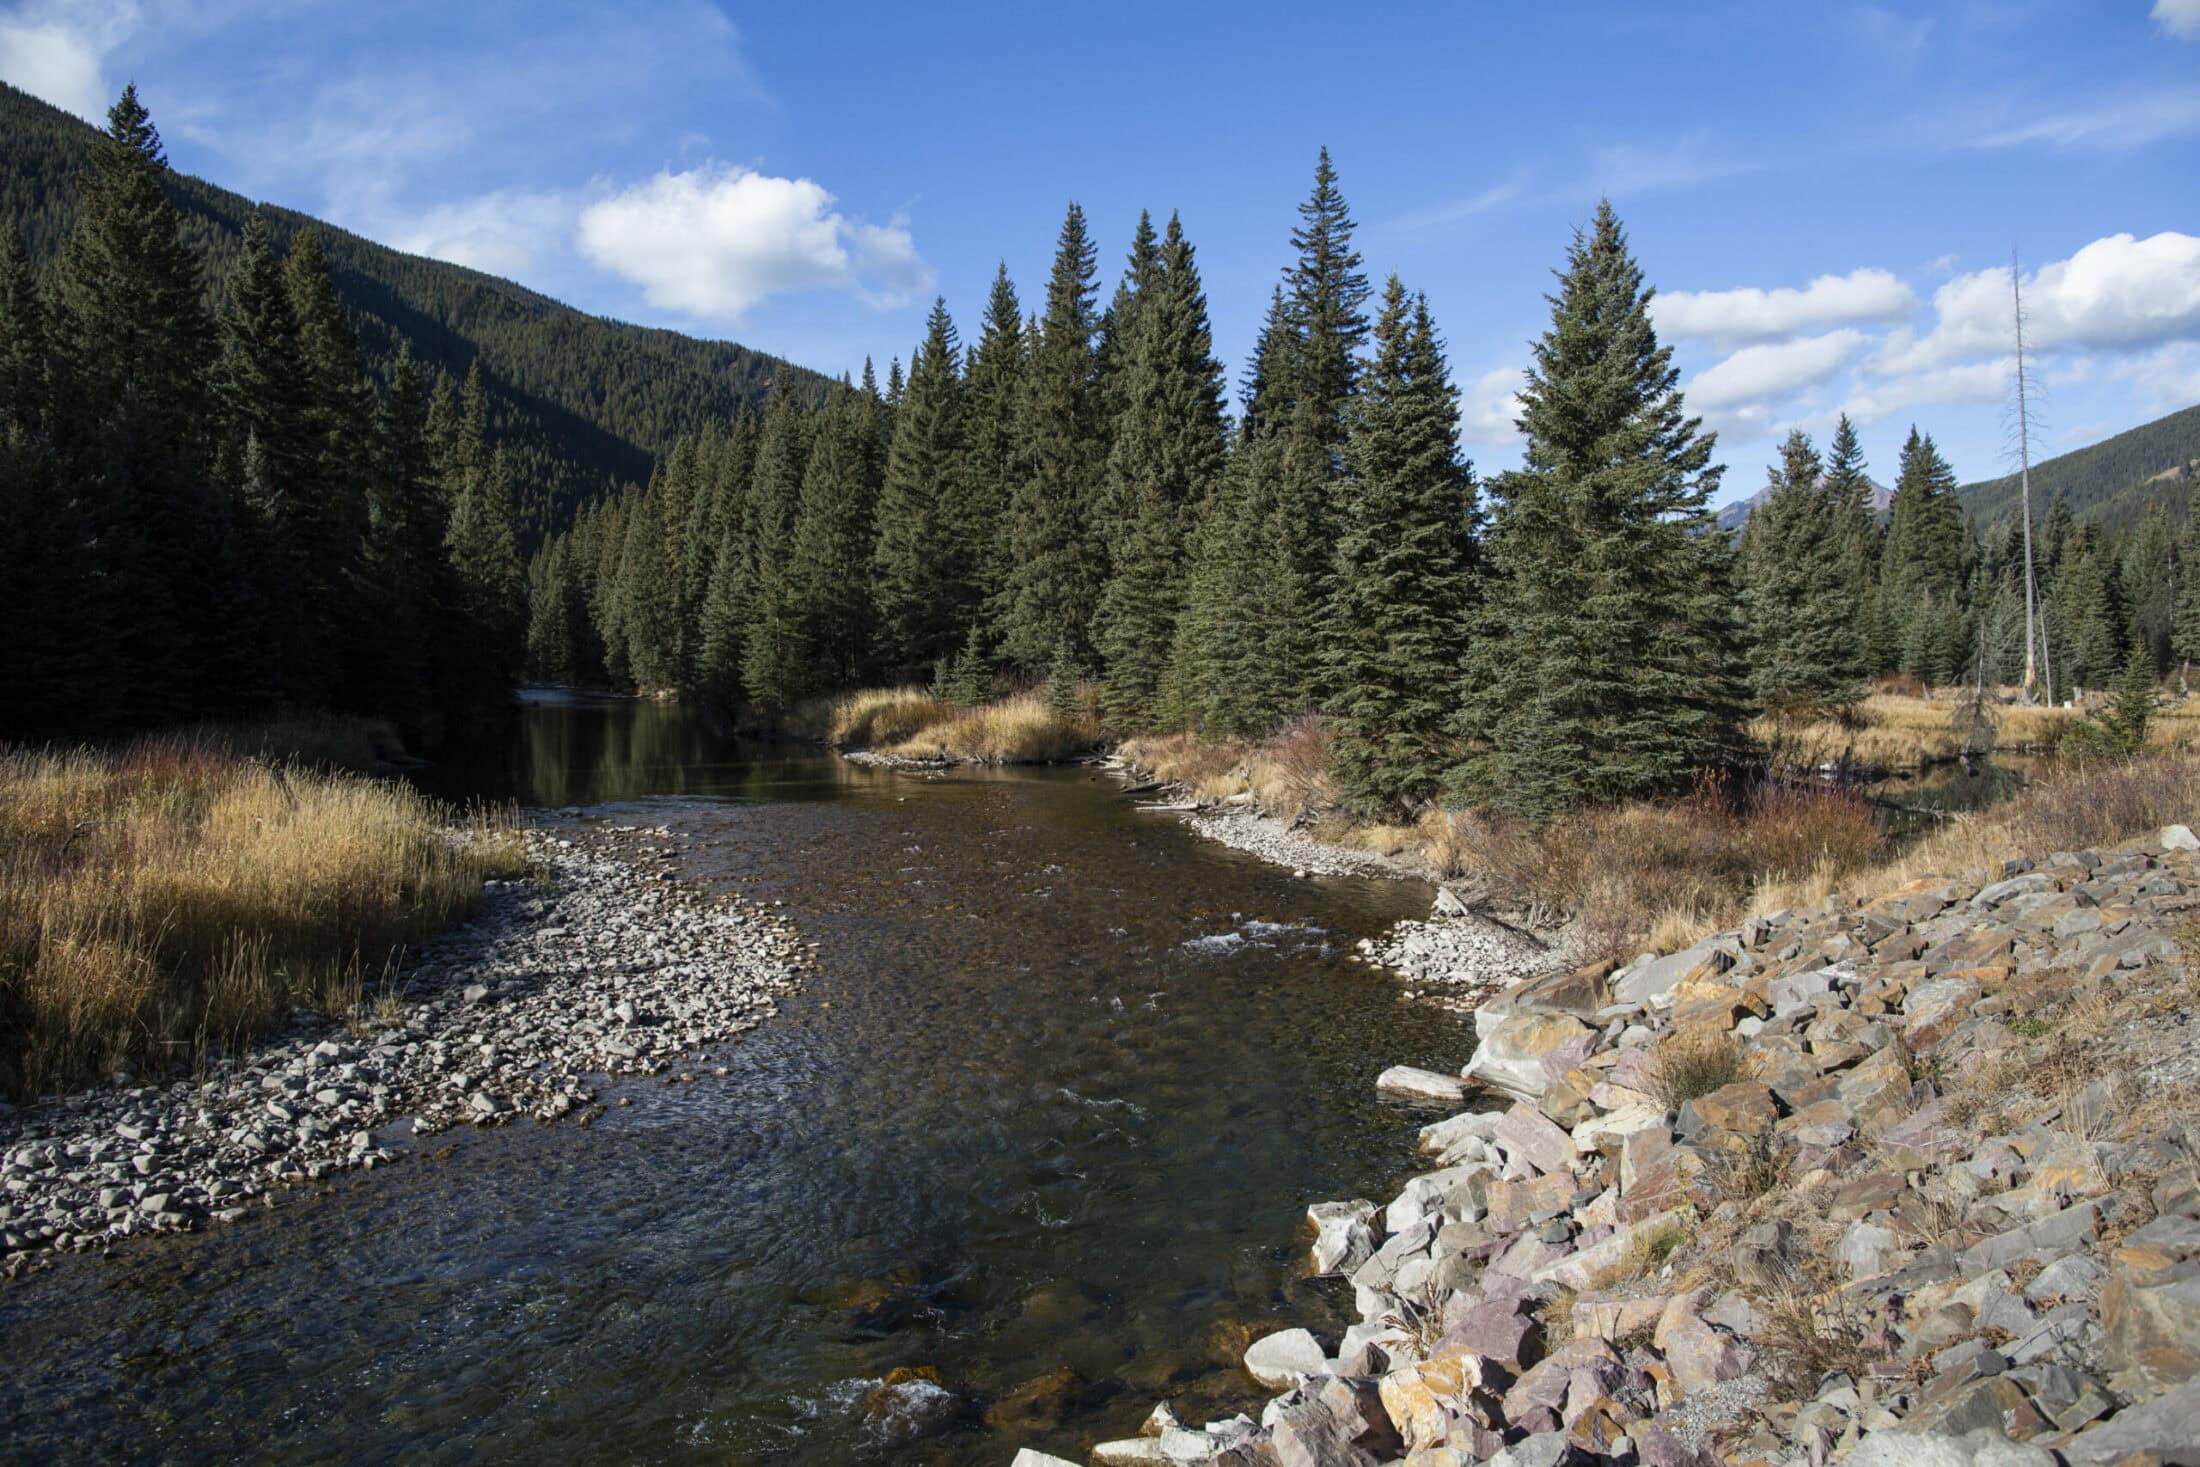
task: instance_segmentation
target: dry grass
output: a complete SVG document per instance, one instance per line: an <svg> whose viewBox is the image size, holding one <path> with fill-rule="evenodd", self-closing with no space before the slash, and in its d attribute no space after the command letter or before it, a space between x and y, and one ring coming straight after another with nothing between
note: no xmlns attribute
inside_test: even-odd
<svg viewBox="0 0 2200 1467"><path fill-rule="evenodd" d="M1692 1029L1676 1032L1659 1043L1654 1063L1654 1095L1666 1110L1676 1112L1688 1102L1747 1077L1746 1058L1740 1041L1731 1032L1712 1029Z"/></svg>
<svg viewBox="0 0 2200 1467"><path fill-rule="evenodd" d="M878 749L903 742L956 715L960 711L917 687L863 690L842 697L832 704L826 729L829 741L839 747Z"/></svg>
<svg viewBox="0 0 2200 1467"><path fill-rule="evenodd" d="M1101 735L1090 717L1066 717L1050 708L1039 694L1025 694L964 710L945 704L944 716L903 739L884 744L881 752L904 758L948 758L994 764L1055 762L1076 757L1093 749Z"/></svg>
<svg viewBox="0 0 2200 1467"><path fill-rule="evenodd" d="M250 1036L298 1003L348 1015L356 1008L365 973L383 967L391 950L436 931L470 908L485 877L524 871L525 853L510 822L481 817L457 840L447 832L454 814L403 786L242 758L235 741L170 738L143 741L116 753L0 752L0 1088L19 1096L38 1094L131 1061L162 1066Z"/></svg>
<svg viewBox="0 0 2200 1467"><path fill-rule="evenodd" d="M1664 950L1682 947L1703 933L1740 921L1761 882L1798 879L1816 871L1838 876L1867 867L1882 854L1884 839L1870 806L1860 799L1830 790L1769 785L1737 796L1710 784L1688 800L1580 811L1539 829L1469 811L1444 816L1441 850L1452 871L1480 875L1542 925L1578 919L1578 947L1585 958L1624 960L1646 944Z"/></svg>
<svg viewBox="0 0 2200 1467"><path fill-rule="evenodd" d="M1789 765L1816 766L1846 760L1854 764L1906 770L1953 759L1960 753L1962 739L1954 724L1958 703L1953 689L1937 697L1911 691L1873 693L1841 718L1825 715L1759 719L1750 726L1751 736ZM1997 746L2005 750L2044 750L2054 748L2062 736L2082 715L2082 710L2015 706L2013 689L2001 689L1992 710ZM2187 749L2200 737L2200 697L2163 701L2150 719L2148 743L2160 749Z"/></svg>

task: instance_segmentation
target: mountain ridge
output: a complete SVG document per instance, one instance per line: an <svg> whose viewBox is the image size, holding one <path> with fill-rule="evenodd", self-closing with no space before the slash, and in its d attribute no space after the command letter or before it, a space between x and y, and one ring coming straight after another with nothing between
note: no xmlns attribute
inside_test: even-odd
<svg viewBox="0 0 2200 1467"><path fill-rule="evenodd" d="M673 440L760 404L775 382L789 384L811 403L821 402L832 377L739 344L599 317L487 272L397 250L300 211L253 201L198 176L170 168L167 192L184 217L184 235L203 263L209 302L224 302L246 219L261 212L279 249L309 227L320 233L333 278L372 374L381 379L404 341L422 363L460 378L477 361L490 388L496 435L514 455L521 485L521 531L529 544L568 521L574 508L620 482L641 482ZM74 219L76 186L98 130L13 86L0 82L0 134L9 141L0 163L0 225L16 229L33 261L42 265L56 255Z"/></svg>

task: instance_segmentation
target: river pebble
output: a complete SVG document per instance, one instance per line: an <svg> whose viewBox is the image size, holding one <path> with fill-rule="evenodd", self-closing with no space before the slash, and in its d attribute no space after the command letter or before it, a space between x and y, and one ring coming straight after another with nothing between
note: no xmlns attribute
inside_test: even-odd
<svg viewBox="0 0 2200 1467"><path fill-rule="evenodd" d="M565 822L526 833L540 878L488 882L475 917L413 953L388 991L365 995L360 1016L348 1023L300 1012L286 1030L191 1078L150 1085L118 1081L0 1114L0 1270L12 1276L50 1252L105 1248L122 1238L234 1219L249 1205L272 1206L284 1188L394 1161L402 1121L419 1138L458 1124L499 1125L526 1115L547 1122L592 1105L595 1085L607 1077L664 1073L764 1022L812 961L783 913L692 887L635 863L676 853L671 830Z"/></svg>

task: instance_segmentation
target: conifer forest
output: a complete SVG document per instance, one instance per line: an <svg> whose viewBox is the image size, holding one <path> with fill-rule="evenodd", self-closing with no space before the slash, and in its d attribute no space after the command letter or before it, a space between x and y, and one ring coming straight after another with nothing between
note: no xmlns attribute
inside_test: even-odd
<svg viewBox="0 0 2200 1467"><path fill-rule="evenodd" d="M1792 432L1739 533L1718 527L1709 506L1730 467L1685 401L1649 309L1654 287L1608 200L1557 246L1549 317L1519 394L1522 466L1483 476L1459 454L1460 414L1442 327L1411 283L1369 269L1338 171L1324 150L1296 215L1256 348L1233 382L1214 352L1196 247L1177 215L1141 217L1119 269L1072 202L1044 285L1022 293L1003 264L968 336L939 299L907 357L820 390L807 373L673 436L643 483L612 483L541 525L482 371L424 367L401 339L389 360L368 362L315 230L278 249L263 216L248 217L217 291L184 235L157 129L129 90L93 150L73 220L41 266L11 237L0 270L0 447L18 634L0 681L7 735L40 739L298 707L351 710L427 730L490 716L519 679L686 696L767 729L808 700L869 684L918 682L956 703L1042 682L1081 684L1109 730L1256 738L1310 713L1324 719L1344 800L1369 818L1457 800L1529 816L1683 790L1700 771L1748 758L1742 727L1759 710L1843 708L1887 674L1934 684L2022 680L2030 626L2054 697L2171 671L2200 652L2194 521L2155 498L2119 525L2043 496L2032 546L2037 617L2026 618L2024 523L1969 515L1929 432L1913 426L1896 465L1867 465L1846 417L1822 443Z"/></svg>

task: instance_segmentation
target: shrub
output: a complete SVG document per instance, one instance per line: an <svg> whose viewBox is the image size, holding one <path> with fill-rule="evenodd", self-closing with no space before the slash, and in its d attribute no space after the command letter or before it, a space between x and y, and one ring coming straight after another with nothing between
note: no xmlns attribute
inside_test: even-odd
<svg viewBox="0 0 2200 1467"><path fill-rule="evenodd" d="M1704 1029L1676 1032L1660 1043L1655 1059L1653 1077L1655 1098L1668 1110L1676 1112L1686 1103L1747 1077L1743 1048L1730 1032Z"/></svg>

